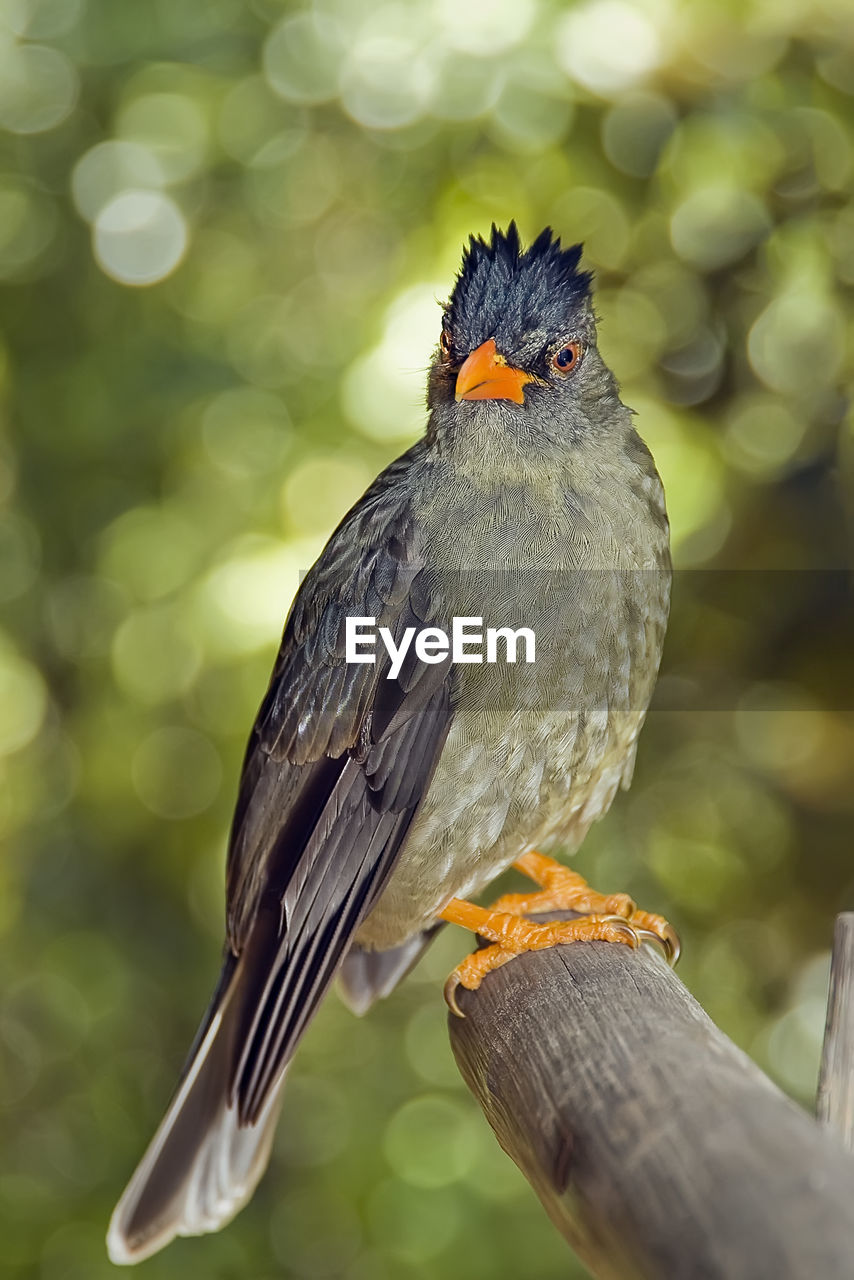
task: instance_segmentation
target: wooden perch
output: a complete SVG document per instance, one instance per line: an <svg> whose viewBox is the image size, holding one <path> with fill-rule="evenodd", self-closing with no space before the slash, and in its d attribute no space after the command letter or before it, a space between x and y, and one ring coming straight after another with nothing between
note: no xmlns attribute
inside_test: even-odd
<svg viewBox="0 0 854 1280"><path fill-rule="evenodd" d="M837 917L832 957L827 1019L817 1097L817 1115L821 1121L834 1129L849 1148L854 1148L854 913L844 913Z"/></svg>
<svg viewBox="0 0 854 1280"><path fill-rule="evenodd" d="M449 1017L451 1041L460 1070L504 1148L532 1184L555 1224L599 1280L850 1280L854 1273L854 1161L835 1136L783 1095L753 1063L722 1034L662 960L646 950L596 943L556 948L521 956L486 978L479 992L457 991L464 1019Z"/></svg>

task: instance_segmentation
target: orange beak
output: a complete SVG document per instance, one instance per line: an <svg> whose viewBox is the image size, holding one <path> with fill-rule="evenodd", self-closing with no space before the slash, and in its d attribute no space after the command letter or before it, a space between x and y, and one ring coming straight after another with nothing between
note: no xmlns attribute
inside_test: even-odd
<svg viewBox="0 0 854 1280"><path fill-rule="evenodd" d="M489 339L471 352L459 370L456 382L455 400L510 400L518 404L524 404L524 385L533 380L532 376L521 370L508 365L504 357L497 352L494 339Z"/></svg>

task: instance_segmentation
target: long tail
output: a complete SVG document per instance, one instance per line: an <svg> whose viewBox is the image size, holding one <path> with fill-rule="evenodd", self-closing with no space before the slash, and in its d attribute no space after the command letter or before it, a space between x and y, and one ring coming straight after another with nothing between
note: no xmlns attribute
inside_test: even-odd
<svg viewBox="0 0 854 1280"><path fill-rule="evenodd" d="M251 1196L268 1163L282 1096L284 1075L272 1089L255 1123L238 1125L236 1100L229 1103L229 1079L239 1014L234 960L229 959L191 1051L179 1086L163 1120L112 1215L107 1238L109 1256L115 1264L135 1264L162 1248L176 1235L195 1235L217 1230L233 1218Z"/></svg>

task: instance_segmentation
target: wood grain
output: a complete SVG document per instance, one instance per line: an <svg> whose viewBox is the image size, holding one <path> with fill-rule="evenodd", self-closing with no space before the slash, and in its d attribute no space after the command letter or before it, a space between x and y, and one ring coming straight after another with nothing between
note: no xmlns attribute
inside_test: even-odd
<svg viewBox="0 0 854 1280"><path fill-rule="evenodd" d="M816 1106L818 1119L836 1131L849 1149L854 1149L854 913L844 913L837 917L833 945L827 1018Z"/></svg>
<svg viewBox="0 0 854 1280"><path fill-rule="evenodd" d="M595 943L556 948L519 957L488 977L478 992L458 991L465 1018L449 1017L450 1037L459 1068L503 1146L532 1184L553 1221L596 1276L606 1280L845 1280L854 1276L854 1160L835 1137L780 1092L712 1022L672 971L651 952Z"/></svg>

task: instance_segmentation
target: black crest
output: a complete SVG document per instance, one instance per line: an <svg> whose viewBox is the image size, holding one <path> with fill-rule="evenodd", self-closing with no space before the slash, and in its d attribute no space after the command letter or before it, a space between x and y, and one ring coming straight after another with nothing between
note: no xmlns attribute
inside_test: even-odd
<svg viewBox="0 0 854 1280"><path fill-rule="evenodd" d="M523 250L515 222L511 222L504 233L493 224L489 241L471 235L453 293L445 309L445 323L458 355L464 355L491 336L508 352L519 344L533 330L559 333L589 301L592 274L578 269L582 246L576 245L564 249L550 227L546 228L527 249Z"/></svg>

